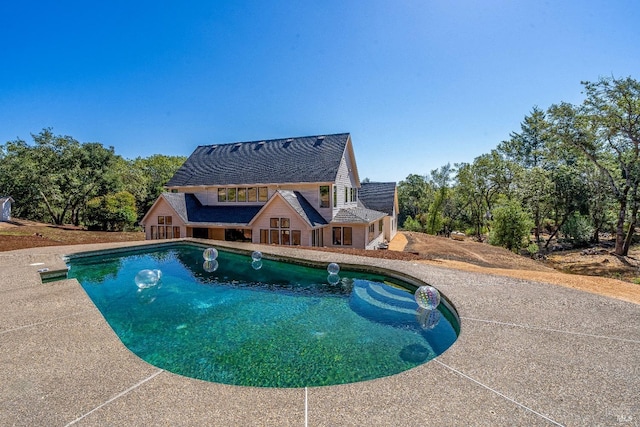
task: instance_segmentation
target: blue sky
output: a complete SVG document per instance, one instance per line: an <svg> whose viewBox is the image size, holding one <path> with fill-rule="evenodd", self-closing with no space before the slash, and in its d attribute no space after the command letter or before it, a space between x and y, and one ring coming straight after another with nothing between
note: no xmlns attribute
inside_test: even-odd
<svg viewBox="0 0 640 427"><path fill-rule="evenodd" d="M493 0L461 1L435 0L405 1L352 0L292 1L36 1L4 1L0 6L0 143L21 138L31 142L30 134L51 126L55 134L69 135L82 142L99 142L126 158L156 154L189 155L197 145L346 132L351 132L360 176L375 181L400 181L412 173L424 174L447 163L469 162L492 149L518 127L534 105L544 108L561 101L580 103L582 98L580 81L607 76L640 78L640 3L636 0L533 1Z"/></svg>

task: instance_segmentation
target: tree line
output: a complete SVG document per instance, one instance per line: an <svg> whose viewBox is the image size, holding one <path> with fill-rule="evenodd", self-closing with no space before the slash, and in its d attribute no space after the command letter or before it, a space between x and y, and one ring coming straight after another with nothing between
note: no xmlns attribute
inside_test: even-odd
<svg viewBox="0 0 640 427"><path fill-rule="evenodd" d="M435 234L458 230L517 252L526 247L532 254L550 249L550 243L560 238L576 246L597 243L602 232L611 233L615 238L615 254L625 256L637 236L640 176L640 83L632 78L608 77L592 82L582 82L584 99L578 106L561 101L545 110L535 107L525 116L518 132L513 132L492 151L478 157L471 163L448 164L425 175L412 174L398 184L400 212L399 224L405 229Z"/></svg>
<svg viewBox="0 0 640 427"><path fill-rule="evenodd" d="M145 158L126 159L116 154L113 147L105 147L99 143L81 143L70 136L54 135L51 128L45 128L40 133L30 135L34 141L30 144L20 138L0 146L0 195L12 196L15 201L12 216L55 224L70 224L86 226L92 229L115 231L132 230L158 197L166 183L187 158L182 156L155 155Z"/></svg>

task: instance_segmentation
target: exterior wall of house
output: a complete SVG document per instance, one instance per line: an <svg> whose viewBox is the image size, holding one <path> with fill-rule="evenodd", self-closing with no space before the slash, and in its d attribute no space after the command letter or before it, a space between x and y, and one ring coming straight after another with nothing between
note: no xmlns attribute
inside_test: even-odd
<svg viewBox="0 0 640 427"><path fill-rule="evenodd" d="M333 208L332 217L337 213L339 209L357 207L357 193L359 185L349 167L351 160L347 151L341 160L334 186L336 191L335 198L332 190L332 206ZM338 203L333 203L334 199Z"/></svg>
<svg viewBox="0 0 640 427"><path fill-rule="evenodd" d="M148 218L144 225L145 227L145 237L147 240L156 239L162 239L183 237L187 237L187 230L185 224L181 219L162 197L160 198L156 204L152 208L148 215ZM164 224L159 224L159 217L163 218ZM169 217L171 224L166 224ZM179 236L176 234L179 229ZM160 230L161 226L164 230Z"/></svg>
<svg viewBox="0 0 640 427"><path fill-rule="evenodd" d="M332 223L325 227L323 231L324 246L338 248L361 249L365 249L367 245L366 239L368 234L368 225L358 223L338 224ZM352 245L342 244L334 244L333 231L335 227L344 228L351 228Z"/></svg>
<svg viewBox="0 0 640 427"><path fill-rule="evenodd" d="M267 208L256 218L252 224L252 243L260 243L261 239L261 230L268 230L268 236L271 237L271 231L276 229L279 239L282 239L282 232L289 232L289 244L294 244L293 237L293 231L300 231L300 246L311 246L311 227L285 202L282 199L278 198L271 202ZM277 227L272 227L271 220L278 218ZM283 223L282 219L288 219L288 227L283 227ZM280 241L276 244L287 244ZM266 243L276 243L270 240Z"/></svg>

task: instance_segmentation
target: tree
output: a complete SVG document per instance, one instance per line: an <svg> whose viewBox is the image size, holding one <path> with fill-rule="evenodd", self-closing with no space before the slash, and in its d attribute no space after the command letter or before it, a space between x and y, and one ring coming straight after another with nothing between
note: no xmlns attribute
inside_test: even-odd
<svg viewBox="0 0 640 427"><path fill-rule="evenodd" d="M510 139L499 144L497 150L502 153L510 160L526 168L544 167L544 162L548 149L547 143L550 137L549 132L550 125L546 119L545 112L535 106L530 114L524 120L521 124L521 133L510 133Z"/></svg>
<svg viewBox="0 0 640 427"><path fill-rule="evenodd" d="M618 212L616 224L616 239L615 254L623 256L627 255L638 220L637 216L640 205L640 195L638 189L640 185L640 82L629 77L625 79L601 78L596 82L581 82L585 88L586 98L579 107L566 103L552 106L549 111L553 119L554 130L564 143L579 150L608 178L609 184L618 205Z"/></svg>
<svg viewBox="0 0 640 427"><path fill-rule="evenodd" d="M43 129L38 135L32 134L34 145L29 145L21 139L7 143L3 148L3 168L0 179L7 191L13 195L18 207L17 214L40 220L47 220L59 225L69 220L77 225L80 221L80 213L87 200L113 187L115 176L109 172L115 156L112 146L108 149L97 143L81 144L70 136L55 136L50 129Z"/></svg>
<svg viewBox="0 0 640 427"><path fill-rule="evenodd" d="M138 209L138 219L142 218L163 191L166 184L169 180L186 160L185 156L168 156L157 154L147 158L137 158L130 162L132 170L136 172L130 174L132 181L125 184L125 189L141 198L136 197ZM140 189L136 190L135 187L143 187L144 190Z"/></svg>
<svg viewBox="0 0 640 427"><path fill-rule="evenodd" d="M125 231L133 226L137 218L136 201L133 195L126 191L122 191L114 194L109 194L91 199L87 204L87 217L88 225L92 228L97 228L104 231Z"/></svg>
<svg viewBox="0 0 640 427"><path fill-rule="evenodd" d="M521 193L520 195L532 212L534 222L536 243L541 246L541 229L547 214L551 208L550 191L552 184L549 170L553 167L548 156L553 153L550 144L551 140L550 125L546 118L545 112L535 106L529 115L525 117L521 125L521 133L510 133L510 139L498 145L498 151L502 153L510 160L519 165L522 169L518 177L520 181L518 187Z"/></svg>
<svg viewBox="0 0 640 427"><path fill-rule="evenodd" d="M521 204L517 201L502 197L494 209L492 227L489 239L489 243L496 246L502 246L513 252L518 252L522 247L526 246L529 234L533 224L528 215L522 208Z"/></svg>
<svg viewBox="0 0 640 427"><path fill-rule="evenodd" d="M432 234L438 234L443 228L445 221L443 217L443 212L445 205L451 179L452 168L450 164L447 164L438 169L431 171L431 183L435 193L433 200L429 207L427 217L426 232Z"/></svg>
<svg viewBox="0 0 640 427"><path fill-rule="evenodd" d="M398 223L403 224L410 217L415 219L422 214L426 213L429 205L433 197L433 191L425 176L415 174L411 174L404 180L399 182L398 187L399 216Z"/></svg>
<svg viewBox="0 0 640 427"><path fill-rule="evenodd" d="M511 195L511 184L514 178L514 166L505 160L495 149L491 153L482 155L476 158L472 164L456 164L457 172L456 178L458 195L465 199L473 227L478 238L480 239L482 231L488 223L494 204L500 195Z"/></svg>

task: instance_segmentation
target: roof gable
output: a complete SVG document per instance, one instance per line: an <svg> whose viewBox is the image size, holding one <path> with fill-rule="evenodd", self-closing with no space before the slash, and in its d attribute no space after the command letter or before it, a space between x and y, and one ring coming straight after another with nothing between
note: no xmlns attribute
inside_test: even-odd
<svg viewBox="0 0 640 427"><path fill-rule="evenodd" d="M312 182L334 182L343 156L347 147L350 146L350 134L345 133L323 136L315 136L213 145L199 146L168 182L166 187L217 185L272 184Z"/></svg>

